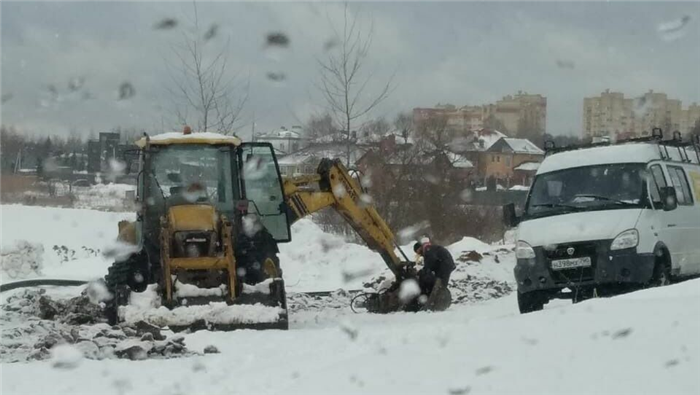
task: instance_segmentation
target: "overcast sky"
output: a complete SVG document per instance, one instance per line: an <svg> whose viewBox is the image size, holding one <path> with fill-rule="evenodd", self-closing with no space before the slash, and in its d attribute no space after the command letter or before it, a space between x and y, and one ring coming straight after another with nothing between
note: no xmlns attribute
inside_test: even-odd
<svg viewBox="0 0 700 395"><path fill-rule="evenodd" d="M488 103L519 90L542 94L548 98L547 132L558 134L580 133L583 97L597 95L607 87L633 97L653 88L683 101L684 107L700 98L700 3L428 3L351 3L350 8L364 27L374 21L374 39L366 71L373 73L377 87L395 73L393 94L371 115L392 117L398 112L447 102L459 105ZM152 133L177 126L167 88L174 86L166 64L175 62L172 48L192 26L193 8L192 3L1 3L2 56L2 123L27 132L46 134L90 133L109 130L116 126L145 128ZM248 137L254 119L257 132L297 124L319 111L323 101L315 86L318 59L324 57L324 45L332 36L331 24L341 21L343 5L338 3L202 3L198 5L200 26L219 25L218 34L205 45L213 54L228 42L229 73L250 82L250 98L242 114L246 125L237 133ZM265 49L265 36L274 31L284 32L290 39L289 48L275 53ZM686 15L691 18L680 31L665 35L658 31L660 24L678 22ZM136 89L133 98L117 101L119 85L127 81ZM154 25L167 17L179 21L173 30L154 29ZM286 74L286 82L280 83L266 79L269 72ZM83 78L85 83L73 93L68 88L69 80ZM47 86L54 85L58 95L50 93Z"/></svg>

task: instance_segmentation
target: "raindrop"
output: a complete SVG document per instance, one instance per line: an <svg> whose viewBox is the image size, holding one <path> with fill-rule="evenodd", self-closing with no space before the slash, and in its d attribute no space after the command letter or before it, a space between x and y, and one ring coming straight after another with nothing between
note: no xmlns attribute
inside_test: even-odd
<svg viewBox="0 0 700 395"><path fill-rule="evenodd" d="M84 84L84 78L82 77L77 77L70 80L69 79L68 85L68 89L71 91L76 91L80 89L81 89Z"/></svg>
<svg viewBox="0 0 700 395"><path fill-rule="evenodd" d="M154 25L154 29L161 30L167 30L172 29L176 27L178 23L176 19L170 18L165 18L158 22Z"/></svg>
<svg viewBox="0 0 700 395"><path fill-rule="evenodd" d="M256 235L261 229L262 231L262 226L258 218L255 214L247 214L242 220L243 230L247 237L252 237Z"/></svg>
<svg viewBox="0 0 700 395"><path fill-rule="evenodd" d="M397 232L397 236L400 243L403 244L407 243L415 239L416 234L425 229L428 225L428 221L422 221L418 223L411 226L406 227Z"/></svg>
<svg viewBox="0 0 700 395"><path fill-rule="evenodd" d="M266 75L267 79L268 79L275 82L281 82L285 80L286 80L286 74L283 72L267 72Z"/></svg>
<svg viewBox="0 0 700 395"><path fill-rule="evenodd" d="M471 189L469 188L467 188L460 192L460 199L465 202L471 202L471 201L473 197L473 193Z"/></svg>
<svg viewBox="0 0 700 395"><path fill-rule="evenodd" d="M336 198L343 198L346 194L347 192L345 187L341 182L333 187L333 193Z"/></svg>
<svg viewBox="0 0 700 395"><path fill-rule="evenodd" d="M404 303L408 303L416 297L420 295L421 293L420 287L415 279L407 279L401 282L398 296L400 300Z"/></svg>
<svg viewBox="0 0 700 395"><path fill-rule="evenodd" d="M266 46L273 46L285 48L289 46L290 41L288 37L285 33L279 32L272 32L267 34L266 41Z"/></svg>
<svg viewBox="0 0 700 395"><path fill-rule="evenodd" d="M261 156L251 156L247 161L244 167L244 172L243 172L245 180L258 180L265 177L267 174L267 165Z"/></svg>
<svg viewBox="0 0 700 395"><path fill-rule="evenodd" d="M123 82L119 87L119 100L127 100L131 98L135 95L135 90L133 86L130 82Z"/></svg>
<svg viewBox="0 0 700 395"><path fill-rule="evenodd" d="M340 44L339 40L335 38L331 38L327 40L326 40L323 45L323 49L324 51L328 51L334 48Z"/></svg>
<svg viewBox="0 0 700 395"><path fill-rule="evenodd" d="M360 202L366 205L370 205L373 203L373 199L370 195L366 194L362 194L360 197Z"/></svg>
<svg viewBox="0 0 700 395"><path fill-rule="evenodd" d="M575 64L573 61L569 60L561 60L557 59L556 62L557 67L561 69L571 69L571 70L575 69Z"/></svg>
<svg viewBox="0 0 700 395"><path fill-rule="evenodd" d="M216 24L212 24L208 30L205 33L203 37L205 41L207 41L213 38L217 35L218 31L218 25Z"/></svg>
<svg viewBox="0 0 700 395"><path fill-rule="evenodd" d="M685 15L680 18L675 20L662 23L657 26L657 31L663 40L668 41L674 41L679 39L683 37L687 32L687 27L692 19L690 15Z"/></svg>

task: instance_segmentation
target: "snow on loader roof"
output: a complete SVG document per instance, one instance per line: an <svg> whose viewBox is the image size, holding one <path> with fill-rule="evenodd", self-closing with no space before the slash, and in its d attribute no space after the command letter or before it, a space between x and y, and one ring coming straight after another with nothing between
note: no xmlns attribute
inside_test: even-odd
<svg viewBox="0 0 700 395"><path fill-rule="evenodd" d="M191 144L201 144L216 145L225 144L237 146L241 144L241 141L238 137L209 132L187 134L179 132L171 132L155 135L149 137L150 144L155 145ZM140 148L144 148L146 144L146 137L143 137L134 143Z"/></svg>

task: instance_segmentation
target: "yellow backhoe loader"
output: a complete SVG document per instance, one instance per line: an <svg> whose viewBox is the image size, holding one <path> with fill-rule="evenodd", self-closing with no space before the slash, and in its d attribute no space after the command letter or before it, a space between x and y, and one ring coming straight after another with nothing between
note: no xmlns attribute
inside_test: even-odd
<svg viewBox="0 0 700 395"><path fill-rule="evenodd" d="M243 143L238 138L210 133L191 134L169 133L139 139L134 155L138 158L137 220L119 223L119 240L133 249L126 259L115 261L104 280L113 297L106 305L107 318L112 324L127 318L129 301L138 293L155 288L159 294L161 307L156 315L161 318L178 311L196 322L186 322L179 317L170 327L201 325L216 329L257 328L288 328L288 315L284 283L277 244L291 241L290 225L299 219L328 207L337 211L358 233L371 249L378 252L397 279L396 285L387 292L370 296L365 305L370 312L394 312L407 306L397 297L399 281L416 275L408 258L399 259L393 233L373 207L363 202L361 185L338 160L322 159L316 174L289 178L281 178L273 147L268 143ZM204 315L194 307L224 302L234 310L216 315ZM240 317L236 316L236 306L240 306ZM448 303L435 309L447 308Z"/></svg>

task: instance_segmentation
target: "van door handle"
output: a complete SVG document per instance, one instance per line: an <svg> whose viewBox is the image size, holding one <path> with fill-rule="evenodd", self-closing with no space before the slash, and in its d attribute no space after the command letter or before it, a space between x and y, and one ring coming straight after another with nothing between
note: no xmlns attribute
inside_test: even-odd
<svg viewBox="0 0 700 395"><path fill-rule="evenodd" d="M666 226L671 227L675 227L678 225L674 224L669 224Z"/></svg>

